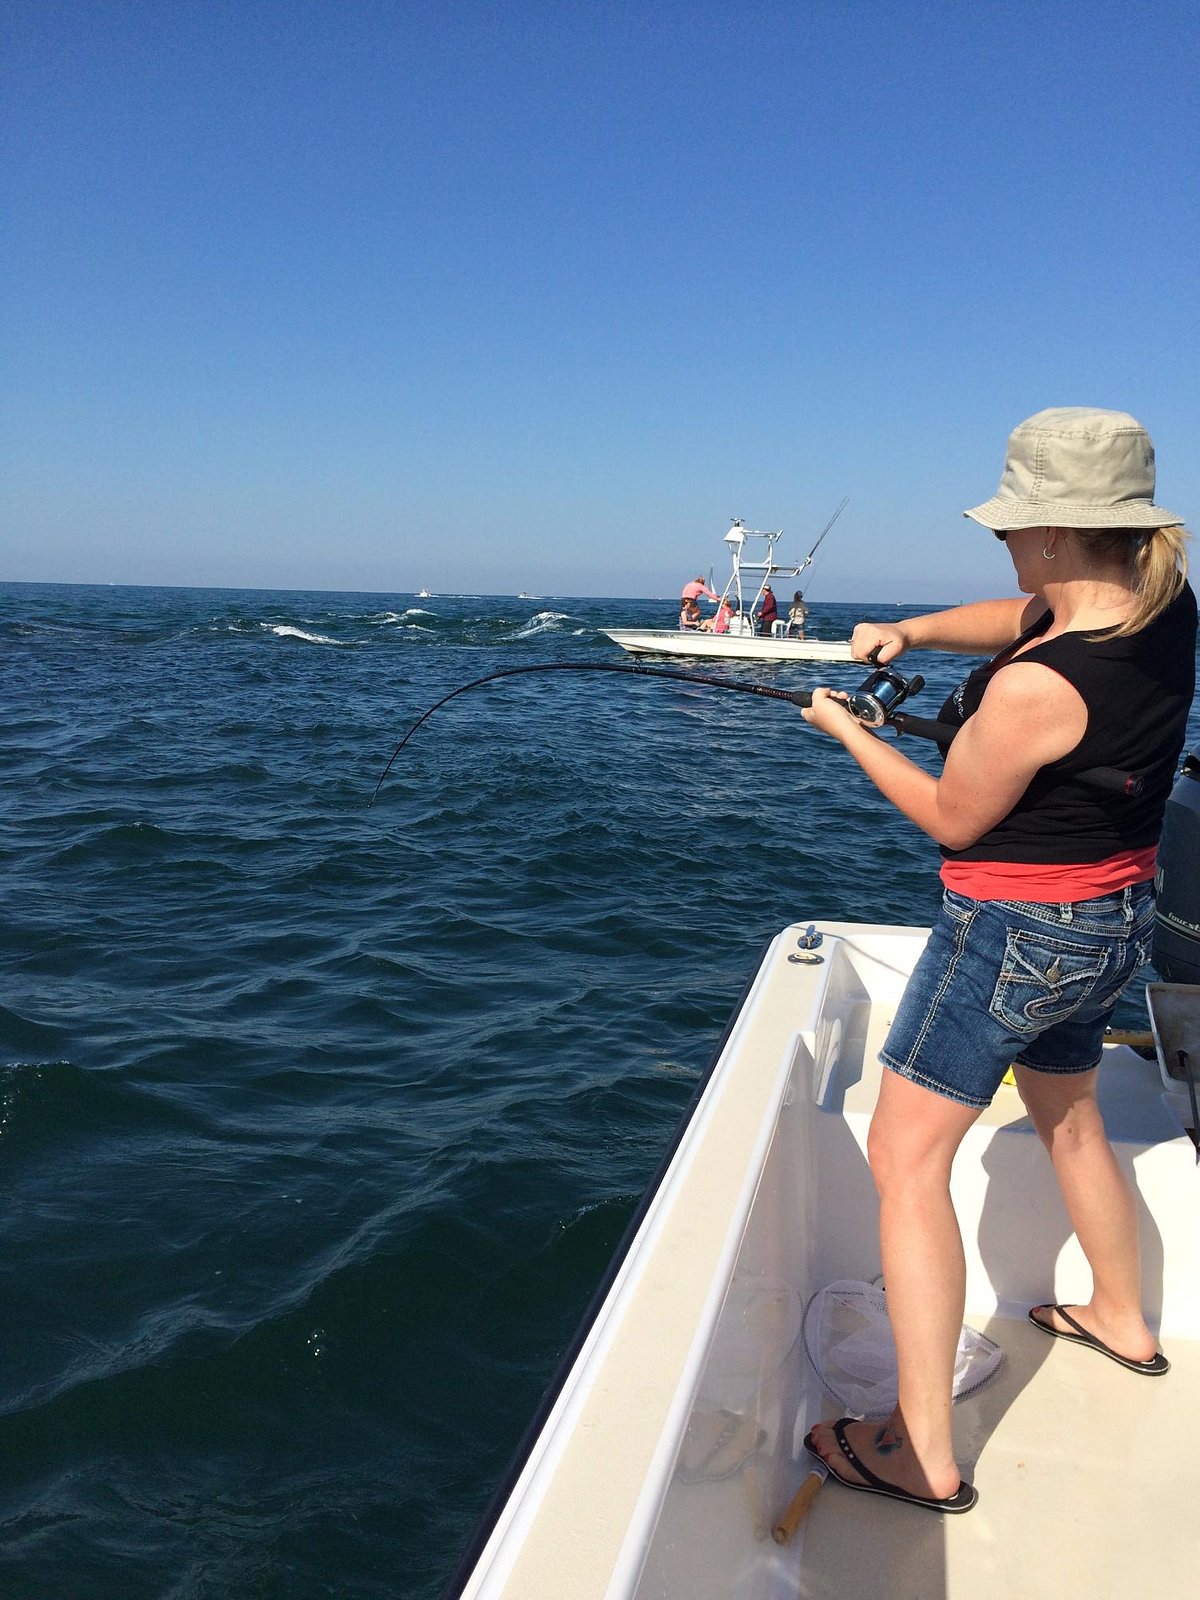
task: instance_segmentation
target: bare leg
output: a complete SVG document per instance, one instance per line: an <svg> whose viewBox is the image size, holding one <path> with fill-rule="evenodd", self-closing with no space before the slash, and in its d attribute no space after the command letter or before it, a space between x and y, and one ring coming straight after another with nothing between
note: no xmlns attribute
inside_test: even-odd
<svg viewBox="0 0 1200 1600"><path fill-rule="evenodd" d="M1017 1065L1014 1070L1020 1093L1051 1159L1070 1219L1093 1274L1093 1294L1087 1305L1071 1309L1076 1320L1112 1348L1136 1361L1149 1359L1158 1347L1143 1318L1140 1301L1140 1259L1136 1203L1108 1140L1096 1100L1096 1071L1069 1075L1045 1073ZM1040 1319L1061 1331L1071 1331L1050 1309L1039 1308Z"/></svg>
<svg viewBox="0 0 1200 1600"><path fill-rule="evenodd" d="M940 1498L954 1494L961 1478L953 1454L951 1422L954 1361L964 1313L965 1265L961 1236L948 1188L954 1155L979 1112L885 1070L869 1137L868 1154L880 1197L881 1252L888 1306L899 1358L899 1402L888 1423L862 1422L847 1428L847 1437L860 1458L875 1474L913 1493ZM841 1453L828 1425L814 1429L814 1442L840 1476L853 1480L858 1477Z"/></svg>

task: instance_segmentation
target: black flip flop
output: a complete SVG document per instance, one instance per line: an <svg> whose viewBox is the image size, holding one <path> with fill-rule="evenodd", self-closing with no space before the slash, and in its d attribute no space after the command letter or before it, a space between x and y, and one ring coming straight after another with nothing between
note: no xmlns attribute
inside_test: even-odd
<svg viewBox="0 0 1200 1600"><path fill-rule="evenodd" d="M1153 1357L1140 1361L1125 1356L1114 1350L1086 1329L1061 1306L1047 1303L1033 1308L1028 1312L1028 1319L1036 1327L1051 1336L1094 1349L1131 1371L1145 1375L1156 1376L1163 1375L1170 1370L1170 1363L1161 1352L1157 1352ZM1054 1312L1072 1327L1076 1332L1060 1331L1039 1319L1034 1313L1040 1310Z"/></svg>
<svg viewBox="0 0 1200 1600"><path fill-rule="evenodd" d="M882 1496L945 1514L962 1514L973 1508L978 1500L978 1494L974 1486L962 1481L954 1495L943 1498L919 1496L880 1478L862 1463L845 1436L846 1425L858 1419L846 1417L833 1424L834 1436L845 1458L865 1481L858 1484L842 1477L826 1462L831 1477L845 1488ZM819 1459L824 1460L816 1448L811 1430L804 1439L805 1448Z"/></svg>

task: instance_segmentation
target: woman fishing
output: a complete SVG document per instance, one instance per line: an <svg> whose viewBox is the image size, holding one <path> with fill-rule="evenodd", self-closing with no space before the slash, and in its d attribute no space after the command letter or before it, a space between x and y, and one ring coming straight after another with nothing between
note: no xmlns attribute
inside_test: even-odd
<svg viewBox="0 0 1200 1600"><path fill-rule="evenodd" d="M1005 543L1023 598L990 600L891 624L862 623L853 631L853 655L887 663L911 648L991 656L947 701L938 718L961 728L935 778L849 715L834 692L817 689L804 719L838 740L891 802L942 847L943 904L880 1055L885 1070L867 1145L880 1200L881 1258L900 1371L898 1405L886 1423L847 1420L815 1427L805 1442L843 1484L944 1512L967 1512L978 1498L954 1459L951 1432L953 1368L965 1301L964 1251L948 1186L954 1153L1011 1066L1027 1110L1050 1155L1072 1225L1092 1271L1092 1296L1084 1305L1036 1305L1028 1314L1038 1329L1152 1377L1169 1370L1142 1311L1136 1205L1106 1136L1095 1094L1104 1030L1122 990L1149 954L1157 842L1193 695L1197 608L1188 584L1182 520L1154 504L1154 452L1146 431L1128 414L1086 408L1042 410L1012 432L998 494L965 514ZM1099 764L1146 774L1138 797L1087 786L1078 775Z"/></svg>

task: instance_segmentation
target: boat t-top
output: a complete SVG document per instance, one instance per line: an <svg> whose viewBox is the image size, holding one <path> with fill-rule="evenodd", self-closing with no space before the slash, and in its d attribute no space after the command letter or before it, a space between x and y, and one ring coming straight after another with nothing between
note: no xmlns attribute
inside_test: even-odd
<svg viewBox="0 0 1200 1600"><path fill-rule="evenodd" d="M727 631L720 633L706 629L604 629L608 637L630 653L698 657L709 659L748 659L770 661L850 661L851 655L849 640L818 640L801 637L802 632L782 616L773 623L770 635L756 634L754 620L766 589L774 577L797 578L811 564L819 546L848 502L844 497L806 557L800 563L785 563L776 558L776 546L784 531L748 529L740 518L735 518L723 539L731 555L732 571L721 595L721 604L728 601L731 612Z"/></svg>

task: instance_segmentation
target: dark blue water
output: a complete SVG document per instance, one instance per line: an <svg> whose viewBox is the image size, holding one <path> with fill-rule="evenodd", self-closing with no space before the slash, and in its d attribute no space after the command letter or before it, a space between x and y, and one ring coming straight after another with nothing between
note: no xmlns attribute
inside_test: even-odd
<svg viewBox="0 0 1200 1600"><path fill-rule="evenodd" d="M669 622L670 604L12 585L0 591L0 868L0 1148L5 1186L0 1385L0 1593L24 1600L303 1600L435 1595L452 1569L662 1151L763 944L797 916L927 922L936 900L935 850L883 803L844 755L777 702L610 674L520 676L455 700L421 728L368 810L378 774L410 721L454 686L498 668L544 661L621 659L601 627ZM788 688L829 680L830 669L738 664L723 670ZM815 605L816 632L842 638L858 615L904 615L894 607ZM920 710L932 715L962 663L932 659Z"/></svg>

